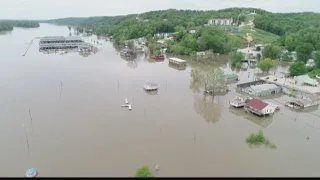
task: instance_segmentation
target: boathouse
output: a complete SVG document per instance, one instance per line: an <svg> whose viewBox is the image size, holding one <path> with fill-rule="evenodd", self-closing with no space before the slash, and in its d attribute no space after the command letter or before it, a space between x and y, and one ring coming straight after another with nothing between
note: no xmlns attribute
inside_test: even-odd
<svg viewBox="0 0 320 180"><path fill-rule="evenodd" d="M66 37L60 36L48 36L40 39L39 44L39 50L43 50L58 49L68 49L77 48L80 46L85 45L84 41L79 37L75 36Z"/></svg>

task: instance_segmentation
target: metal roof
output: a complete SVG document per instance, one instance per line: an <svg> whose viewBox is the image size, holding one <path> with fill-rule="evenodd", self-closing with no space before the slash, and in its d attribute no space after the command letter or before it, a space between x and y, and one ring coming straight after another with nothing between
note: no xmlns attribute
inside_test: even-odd
<svg viewBox="0 0 320 180"><path fill-rule="evenodd" d="M250 86L251 89L257 93L261 93L262 92L276 89L280 88L280 87L274 84L262 84L260 85L254 85Z"/></svg>
<svg viewBox="0 0 320 180"><path fill-rule="evenodd" d="M70 41L79 40L83 41L82 38L81 38L77 36L70 36L66 37L60 36L45 36L47 37L43 37L39 40L42 41Z"/></svg>
<svg viewBox="0 0 320 180"><path fill-rule="evenodd" d="M231 74L227 74L224 76L228 79L236 79L240 77L236 74L234 73L233 73Z"/></svg>
<svg viewBox="0 0 320 180"><path fill-rule="evenodd" d="M317 80L311 78L307 75L303 75L299 76L296 76L295 79L298 79L296 80L301 81L308 84L317 85L318 84Z"/></svg>

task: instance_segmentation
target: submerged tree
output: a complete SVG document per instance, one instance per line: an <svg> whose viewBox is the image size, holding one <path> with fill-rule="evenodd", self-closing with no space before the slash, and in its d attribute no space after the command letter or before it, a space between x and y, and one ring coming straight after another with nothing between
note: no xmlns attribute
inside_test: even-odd
<svg viewBox="0 0 320 180"><path fill-rule="evenodd" d="M208 70L203 70L199 68L193 68L191 71L191 80L190 87L196 91L199 91L202 86L204 91L208 91L221 90L221 88L225 88L226 87L225 82L225 78L224 73L220 68L216 68Z"/></svg>
<svg viewBox="0 0 320 180"><path fill-rule="evenodd" d="M233 52L229 54L229 61L231 62L231 66L234 68L235 67L240 69L241 65L241 61L244 60L244 54L241 52Z"/></svg>
<svg viewBox="0 0 320 180"><path fill-rule="evenodd" d="M223 70L222 70L219 68L215 68L208 72L209 80L209 86L210 90L214 92L217 91L224 91L226 88L225 76Z"/></svg>
<svg viewBox="0 0 320 180"><path fill-rule="evenodd" d="M143 166L139 168L138 168L135 173L135 177L151 177L153 176L151 170L148 166Z"/></svg>
<svg viewBox="0 0 320 180"><path fill-rule="evenodd" d="M273 59L267 58L263 60L258 63L258 67L263 71L267 72L272 68L275 66L275 61L271 60Z"/></svg>

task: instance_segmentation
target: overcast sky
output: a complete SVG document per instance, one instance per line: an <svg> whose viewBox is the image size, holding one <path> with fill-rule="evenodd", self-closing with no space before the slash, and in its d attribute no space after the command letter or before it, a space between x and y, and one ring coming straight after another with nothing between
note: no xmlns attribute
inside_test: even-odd
<svg viewBox="0 0 320 180"><path fill-rule="evenodd" d="M47 19L69 17L107 16L120 15L145 12L147 11L173 8L178 9L187 9L204 10L221 9L231 7L251 7L260 8L274 12L296 12L307 11L320 12L320 0L0 0L0 19Z"/></svg>

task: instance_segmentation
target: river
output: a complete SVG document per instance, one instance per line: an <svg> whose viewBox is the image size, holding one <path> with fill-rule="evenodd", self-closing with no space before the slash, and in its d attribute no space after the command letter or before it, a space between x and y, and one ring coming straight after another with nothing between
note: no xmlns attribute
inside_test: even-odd
<svg viewBox="0 0 320 180"><path fill-rule="evenodd" d="M121 59L110 42L104 42L100 45L101 51L87 57L83 57L76 53L62 54L44 54L38 52L38 43L35 39L26 56L22 56L32 38L46 36L68 36L70 30L65 26L42 24L40 28L32 29L15 28L13 32L0 34L1 59L0 74L1 81L0 136L1 148L0 152L1 176L23 176L26 169L33 167L38 168L40 177L66 176L94 176L133 176L137 168L143 165L153 166L157 163L161 168L155 176L274 176L320 176L317 168L320 164L320 111L304 112L298 114L283 106L273 117L260 118L229 107L228 101L236 96L234 89L226 95L217 97L213 100L204 101L202 96L195 93L189 88L191 66L182 72L168 66L168 61L160 62L151 62L142 57L133 64ZM262 128L265 135L279 147L275 150L263 146L259 148L251 148L244 142L249 133L257 131ZM149 95L141 89L145 81L153 81L161 87L156 95ZM132 111L120 107L124 102L127 97L132 104ZM247 81L248 71L240 71L240 79ZM283 103L287 96L282 96L274 100ZM221 66L227 72L232 72L226 63ZM22 125L24 123L27 134L27 139ZM32 123L29 116L29 108L32 116ZM30 146L28 151L26 138Z"/></svg>

